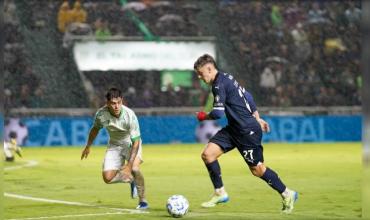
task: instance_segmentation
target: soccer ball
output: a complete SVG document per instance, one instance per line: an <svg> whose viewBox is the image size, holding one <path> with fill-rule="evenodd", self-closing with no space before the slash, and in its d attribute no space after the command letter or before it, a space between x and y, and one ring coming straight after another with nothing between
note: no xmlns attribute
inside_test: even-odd
<svg viewBox="0 0 370 220"><path fill-rule="evenodd" d="M208 143L209 139L213 137L221 128L220 124L219 126L217 122L217 121L210 120L206 120L201 122L200 122L196 128L195 132L196 140L201 143Z"/></svg>
<svg viewBox="0 0 370 220"><path fill-rule="evenodd" d="M188 212L189 204L188 200L183 196L181 195L172 195L172 196L168 198L166 206L168 213L173 217L178 218L183 216Z"/></svg>

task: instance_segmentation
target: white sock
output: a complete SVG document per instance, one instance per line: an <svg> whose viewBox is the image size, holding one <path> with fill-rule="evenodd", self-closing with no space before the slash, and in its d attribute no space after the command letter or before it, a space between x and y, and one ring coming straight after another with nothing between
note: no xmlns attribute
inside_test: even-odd
<svg viewBox="0 0 370 220"><path fill-rule="evenodd" d="M226 192L224 188L225 187L220 187L222 188L217 188L216 187L215 192L217 195L221 195L226 194Z"/></svg>
<svg viewBox="0 0 370 220"><path fill-rule="evenodd" d="M285 198L289 197L291 192L291 190L286 187L286 190L285 188L284 192L281 193L282 197Z"/></svg>

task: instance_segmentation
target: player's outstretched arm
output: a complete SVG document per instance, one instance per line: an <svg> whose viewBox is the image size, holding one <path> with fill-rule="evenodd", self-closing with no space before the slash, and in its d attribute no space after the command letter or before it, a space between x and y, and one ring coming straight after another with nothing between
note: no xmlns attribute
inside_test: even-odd
<svg viewBox="0 0 370 220"><path fill-rule="evenodd" d="M87 143L85 147L82 152L81 156L81 160L84 160L82 159L87 158L90 152L90 148L97 135L99 131L99 129L95 127L92 127L90 130Z"/></svg>
<svg viewBox="0 0 370 220"><path fill-rule="evenodd" d="M258 111L254 111L256 112L253 112L253 115L259 123L261 127L263 132L269 132L270 130L269 124L261 118L260 117Z"/></svg>

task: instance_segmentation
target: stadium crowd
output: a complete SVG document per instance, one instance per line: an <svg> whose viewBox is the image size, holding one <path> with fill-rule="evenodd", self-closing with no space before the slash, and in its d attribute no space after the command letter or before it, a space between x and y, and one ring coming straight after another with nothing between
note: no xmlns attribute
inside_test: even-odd
<svg viewBox="0 0 370 220"><path fill-rule="evenodd" d="M360 67L360 54L361 36L360 32L361 10L358 1L272 1L264 2L258 1L251 3L239 1L222 1L222 5L219 9L220 16L222 17L231 39L242 60L246 63L247 72L253 73L258 79L264 105L282 106L333 105L358 105L360 101L361 76ZM234 24L226 26L226 22Z"/></svg>
<svg viewBox="0 0 370 220"><path fill-rule="evenodd" d="M27 51L24 43L25 39L21 32L21 28L20 21L17 15L15 2L7 0L4 3L4 31L5 35L4 54L4 99L5 97L4 109L7 110L11 107L37 107L40 101L39 98L41 95L43 87L40 85L40 81L37 76L33 73L32 64L26 58Z"/></svg>
<svg viewBox="0 0 370 220"><path fill-rule="evenodd" d="M253 1L219 0L216 12L220 18L219 29L231 42L240 59L235 61L243 64L245 70L237 76L243 81L258 81L258 87L251 92L257 94L259 106L267 106L360 105L361 101L360 91L361 85L360 59L361 41L360 23L361 17L361 1ZM46 2L33 0L28 1L32 7L30 20L22 21L17 14L17 8L21 3L15 4L15 0L6 0L4 6L5 34L5 83L6 107L53 107L42 102L44 88L48 86L34 72L37 68L27 52L30 48L25 47L27 29L40 30L51 28L56 34L52 36L60 39L54 42L61 42L60 50L70 51L70 35L93 35L99 40L104 40L112 36L146 36L134 21L137 17L148 29L153 36L209 36L197 19L198 14L207 9L200 6L197 1L158 1L152 0L130 1L106 1L92 0L50 1ZM191 87L165 88L161 87L159 72L115 72L103 74L99 71L86 74L96 89L97 97L114 81L118 84L126 86L126 96L132 107L183 106L195 106L204 105L209 91L198 86ZM75 68L73 58L69 56L61 56L61 59L68 59L63 64ZM195 74L192 79L194 85L199 84ZM76 78L78 84L82 84L81 79ZM76 104L76 107L89 107Z"/></svg>

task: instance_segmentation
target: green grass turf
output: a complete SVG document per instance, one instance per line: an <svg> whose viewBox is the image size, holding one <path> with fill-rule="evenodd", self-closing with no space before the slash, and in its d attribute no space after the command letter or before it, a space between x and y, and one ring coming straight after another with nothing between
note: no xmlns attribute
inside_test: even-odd
<svg viewBox="0 0 370 220"><path fill-rule="evenodd" d="M97 216L73 216L99 213L118 212L107 208L86 207L58 204L4 197L4 219L16 219L71 215L71 217L56 217L51 219L166 219L171 219L164 208L168 197L174 194L181 194L188 198L190 205L189 213L183 218L191 219L359 219L361 215L361 192L362 176L361 143L277 144L264 144L265 164L276 171L287 186L299 192L299 198L293 213L287 216L280 213L281 205L281 197L263 181L253 176L237 151L233 150L219 158L225 187L231 197L229 202L210 209L200 207L201 203L208 200L213 191L206 169L200 158L203 144L144 145L144 162L142 168L146 182L147 198L151 207L148 214L117 214ZM134 209L137 204L137 200L130 199L129 184L105 184L101 177L101 166L105 148L94 146L87 160L80 161L81 147L36 148L23 148L24 158L16 158L16 163L6 163L4 168L24 164L29 160L35 160L40 163L36 166L4 171L4 192L41 198L85 203L104 207Z"/></svg>

